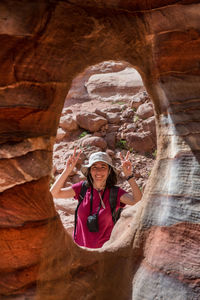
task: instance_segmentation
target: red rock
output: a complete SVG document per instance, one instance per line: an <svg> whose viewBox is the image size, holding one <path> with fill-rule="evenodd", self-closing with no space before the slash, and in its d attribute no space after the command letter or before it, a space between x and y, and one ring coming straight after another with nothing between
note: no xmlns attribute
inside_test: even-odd
<svg viewBox="0 0 200 300"><path fill-rule="evenodd" d="M36 220L40 221L41 220L46 219L50 216L52 217L55 213L51 200L51 196L45 191L49 185L49 177L44 177L37 181L31 181L30 183L26 183L22 185L17 185L11 189L8 189L0 194L1 212L1 224L2 228L11 227L12 225L17 228L20 227L29 222L32 222ZM40 196L43 193L43 200L41 203ZM38 206L40 207L40 211L37 210ZM15 214L12 214L14 210ZM17 201L14 200L17 199Z"/></svg>
<svg viewBox="0 0 200 300"><path fill-rule="evenodd" d="M153 142L152 135L150 132L136 133L132 132L134 133L128 133L126 134L127 146L128 148L132 148L135 152L136 151L140 153L149 152L155 149L155 143Z"/></svg>
<svg viewBox="0 0 200 300"><path fill-rule="evenodd" d="M94 132L99 130L103 125L107 124L107 120L104 118L94 113L90 113L84 112L82 113L78 113L76 116L76 120L80 127L85 129L91 132Z"/></svg>
<svg viewBox="0 0 200 300"><path fill-rule="evenodd" d="M103 138L99 137L91 137L84 139L82 143L82 146L85 147L95 146L101 148L99 149L105 150L107 146L107 144L105 140Z"/></svg>
<svg viewBox="0 0 200 300"><path fill-rule="evenodd" d="M67 134L65 133L67 132L62 129L62 128L58 128L56 136L56 142L58 143L63 140L63 139Z"/></svg>
<svg viewBox="0 0 200 300"><path fill-rule="evenodd" d="M75 183L79 182L83 180L85 180L85 175L84 177L82 173L77 173L73 176L72 181L74 183Z"/></svg>
<svg viewBox="0 0 200 300"><path fill-rule="evenodd" d="M116 137L115 133L109 133L105 136L105 140L107 144L108 148L109 148L113 150L115 149L116 141Z"/></svg>
<svg viewBox="0 0 200 300"><path fill-rule="evenodd" d="M115 124L119 124L121 119L121 113L107 113L107 116L106 117L108 121L108 123Z"/></svg>
<svg viewBox="0 0 200 300"><path fill-rule="evenodd" d="M66 115L71 114L73 113L72 109L67 108L63 108L61 115L61 117Z"/></svg>
<svg viewBox="0 0 200 300"><path fill-rule="evenodd" d="M48 175L51 169L51 153L47 151L36 151L30 152L25 155L14 158L8 159L4 159L0 160L0 190L1 192L17 185L34 180L37 180ZM44 168L41 168L42 163ZM45 165L43 163L45 160Z"/></svg>
<svg viewBox="0 0 200 300"><path fill-rule="evenodd" d="M96 108L95 111L95 113L103 117L104 118L106 118L107 114L107 113L104 109L100 109Z"/></svg>
<svg viewBox="0 0 200 300"><path fill-rule="evenodd" d="M122 117L125 118L132 118L134 116L134 112L133 109L129 108L127 108L124 112L123 110Z"/></svg>
<svg viewBox="0 0 200 300"><path fill-rule="evenodd" d="M150 131L156 139L156 130L155 121L155 117L153 116L147 119L142 122L142 127L144 131Z"/></svg>
<svg viewBox="0 0 200 300"><path fill-rule="evenodd" d="M136 130L137 129L137 125L134 123L132 124L125 124L125 129L123 131L124 133L128 132L132 132Z"/></svg>
<svg viewBox="0 0 200 300"><path fill-rule="evenodd" d="M63 116L60 119L60 127L66 131L72 132L70 131L76 131L78 129L78 125L73 115L71 115L68 114Z"/></svg>
<svg viewBox="0 0 200 300"><path fill-rule="evenodd" d="M132 97L132 98L129 103L130 103L130 107L135 109L139 109L137 108L146 101L149 100L149 97L147 93L145 92L140 92L138 93Z"/></svg>
<svg viewBox="0 0 200 300"><path fill-rule="evenodd" d="M77 76L73 79L71 87L67 95L65 103L67 106L74 103L83 103L83 101L87 101L90 100L90 96L87 91L85 87L91 75L99 73L99 74L106 73L116 73L125 69L129 64L125 62L118 62L110 60L111 61L104 61L98 64L91 66L90 66L83 72L82 72Z"/></svg>
<svg viewBox="0 0 200 300"><path fill-rule="evenodd" d="M110 133L114 132L115 133L119 130L120 126L115 124L108 124L108 128L107 132Z"/></svg>
<svg viewBox="0 0 200 300"><path fill-rule="evenodd" d="M109 116L109 113L114 113L123 111L121 110L123 109L119 106L117 105L113 105L111 106L110 106L106 108L102 109L98 109L98 107L95 111L95 113L96 113L104 117L105 119L108 114Z"/></svg>
<svg viewBox="0 0 200 300"><path fill-rule="evenodd" d="M141 105L140 105L137 110L136 113L140 118L145 119L146 119L154 115L153 107L151 103L145 103Z"/></svg>
<svg viewBox="0 0 200 300"><path fill-rule="evenodd" d="M97 97L103 101L111 100L116 102L120 100L121 101L124 99L131 99L132 95L140 90L143 85L140 75L135 69L128 67L123 70L116 73L96 74L91 76L85 85L87 89L89 95L91 99L96 98ZM118 94L120 95L120 99L119 98Z"/></svg>
<svg viewBox="0 0 200 300"><path fill-rule="evenodd" d="M106 152L112 159L115 155L115 152L110 149L107 149Z"/></svg>

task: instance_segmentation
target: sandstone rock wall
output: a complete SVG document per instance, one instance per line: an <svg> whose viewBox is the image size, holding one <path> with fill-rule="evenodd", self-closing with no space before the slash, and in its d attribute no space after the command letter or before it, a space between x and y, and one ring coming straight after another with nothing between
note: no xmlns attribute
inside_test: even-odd
<svg viewBox="0 0 200 300"><path fill-rule="evenodd" d="M199 200L200 196L199 145L199 99L200 11L200 4L198 0L112 1L22 1L9 0L0 2L0 106L0 138L1 148L7 149L7 154L1 156L0 235L0 293L2 300L21 293L23 299L34 298L46 300L83 299L120 299L149 300L155 299L196 300L200 297L199 274ZM55 136L63 103L73 78L87 67L109 59L126 61L139 70L147 90L155 105L158 142L158 158L145 192L142 202L136 213L134 207L124 214L113 232L111 240L101 250L93 251L78 248L66 233L55 210L49 191L50 159L52 154L52 140Z"/></svg>

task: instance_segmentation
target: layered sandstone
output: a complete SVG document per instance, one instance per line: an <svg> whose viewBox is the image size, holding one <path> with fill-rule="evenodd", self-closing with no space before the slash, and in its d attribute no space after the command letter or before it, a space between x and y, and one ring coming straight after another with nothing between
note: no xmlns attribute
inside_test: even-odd
<svg viewBox="0 0 200 300"><path fill-rule="evenodd" d="M200 48L200 4L198 0L132 1L82 1L78 0L64 1L22 1L8 0L0 3L0 107L0 141L2 150L0 164L1 176L0 215L0 294L2 299L21 294L20 299L62 300L67 299L117 299L150 300L154 299L197 300L200 296L199 226L200 172L199 166L200 154L199 101L200 87L199 70ZM55 136L64 100L73 78L87 67L110 59L118 61L126 61L140 72L147 90L155 106L158 143L158 157L141 203L137 210L133 207L125 213L116 227L109 242L102 249L93 251L78 248L66 233L55 210L49 190L49 178L51 166L52 140Z"/></svg>

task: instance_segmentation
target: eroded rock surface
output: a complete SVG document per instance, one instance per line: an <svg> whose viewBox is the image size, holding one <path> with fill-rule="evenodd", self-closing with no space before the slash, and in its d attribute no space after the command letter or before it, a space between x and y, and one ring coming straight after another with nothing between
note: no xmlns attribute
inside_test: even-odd
<svg viewBox="0 0 200 300"><path fill-rule="evenodd" d="M0 198L0 294L2 299L11 299L13 294L22 299L62 300L67 299L119 299L150 300L155 299L196 300L200 297L199 272L200 268L199 251L200 148L199 107L200 81L199 77L200 41L200 4L198 0L112 1L84 1L80 0L62 1L20 1L8 0L0 2L0 65L0 137L1 149L9 149L6 157L2 157L0 163L1 176L0 180L2 188ZM145 190L142 202L136 211L134 207L124 213L114 230L110 241L101 250L91 251L77 247L66 232L57 214L49 192L50 160L52 153L51 137L55 137L62 107L73 78L89 66L112 59L118 61L125 61L139 70L148 93L153 101L156 114L156 128L158 139L158 154L156 163ZM39 137L40 143L35 143Z"/></svg>

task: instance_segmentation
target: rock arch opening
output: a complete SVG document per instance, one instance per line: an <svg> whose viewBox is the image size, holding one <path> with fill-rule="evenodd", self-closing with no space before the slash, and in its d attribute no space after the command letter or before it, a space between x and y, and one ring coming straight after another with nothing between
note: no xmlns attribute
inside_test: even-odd
<svg viewBox="0 0 200 300"><path fill-rule="evenodd" d="M153 106L145 88L140 74L129 63L117 61L105 61L89 67L72 81L71 87L66 97L61 116L55 142L53 154L53 174L51 183L53 183L64 169L67 158L72 154L75 147L82 150L82 154L80 158L77 166L67 179L64 188L85 179L84 175L80 171L81 164L86 163L90 154L96 151L106 151L112 158L114 163L119 170L118 179L118 185L128 191L131 191L130 185L126 181L120 166L119 152L126 154L129 150L137 184L143 192L151 172L156 156L156 138L155 119ZM60 215L62 221L69 234L72 235L74 227L74 211L78 201L71 199L54 199L55 206Z"/></svg>

